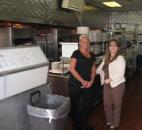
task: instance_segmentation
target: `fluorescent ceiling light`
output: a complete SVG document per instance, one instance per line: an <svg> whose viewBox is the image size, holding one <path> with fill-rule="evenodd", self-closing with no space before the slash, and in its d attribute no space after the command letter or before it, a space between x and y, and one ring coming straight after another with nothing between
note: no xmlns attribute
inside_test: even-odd
<svg viewBox="0 0 142 130"><path fill-rule="evenodd" d="M110 1L112 2L102 2L103 4L109 7L121 7L123 6L118 3L114 1Z"/></svg>

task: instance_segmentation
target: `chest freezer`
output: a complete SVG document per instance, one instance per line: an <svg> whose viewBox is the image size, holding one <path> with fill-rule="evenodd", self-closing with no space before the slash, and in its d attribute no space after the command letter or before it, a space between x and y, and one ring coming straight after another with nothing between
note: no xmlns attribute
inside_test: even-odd
<svg viewBox="0 0 142 130"><path fill-rule="evenodd" d="M33 88L37 87L41 85L46 84L48 76L49 64L48 60L44 54L39 46L30 46L32 47L28 47L6 48L0 49L0 100L17 94Z"/></svg>

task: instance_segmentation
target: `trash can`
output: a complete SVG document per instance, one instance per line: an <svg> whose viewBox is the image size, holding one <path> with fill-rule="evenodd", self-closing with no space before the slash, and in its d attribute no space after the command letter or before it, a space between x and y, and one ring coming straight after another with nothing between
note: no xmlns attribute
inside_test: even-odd
<svg viewBox="0 0 142 130"><path fill-rule="evenodd" d="M30 102L27 106L27 111L29 116L30 126L31 130L67 130L68 128L68 115L70 108L70 99L67 97L57 95L53 95L49 94L41 96L40 90L35 92L31 94ZM38 95L38 99L34 101L33 102L33 97L36 95Z"/></svg>

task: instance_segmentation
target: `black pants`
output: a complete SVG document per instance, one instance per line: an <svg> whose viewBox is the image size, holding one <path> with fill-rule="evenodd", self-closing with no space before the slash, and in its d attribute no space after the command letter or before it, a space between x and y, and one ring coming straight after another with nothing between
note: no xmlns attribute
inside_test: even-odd
<svg viewBox="0 0 142 130"><path fill-rule="evenodd" d="M71 86L73 87L69 87L70 92L71 106L71 116L73 121L73 125L74 129L81 130L84 126L85 125L86 125L88 118L91 112L91 108L93 101L93 93L92 88L87 88L89 89L83 88L79 88L77 85L75 89L75 86Z"/></svg>

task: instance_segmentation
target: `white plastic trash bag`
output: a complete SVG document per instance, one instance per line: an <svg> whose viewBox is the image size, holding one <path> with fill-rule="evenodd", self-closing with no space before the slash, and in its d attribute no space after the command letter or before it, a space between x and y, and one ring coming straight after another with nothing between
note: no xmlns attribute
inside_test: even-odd
<svg viewBox="0 0 142 130"><path fill-rule="evenodd" d="M30 116L33 116L41 118L47 118L49 119L49 123L51 123L52 119L57 119L62 118L68 115L70 108L70 99L67 97L56 95L46 94L48 95L40 96L39 96L38 100L37 100L34 102L30 102L27 106L27 111Z"/></svg>

